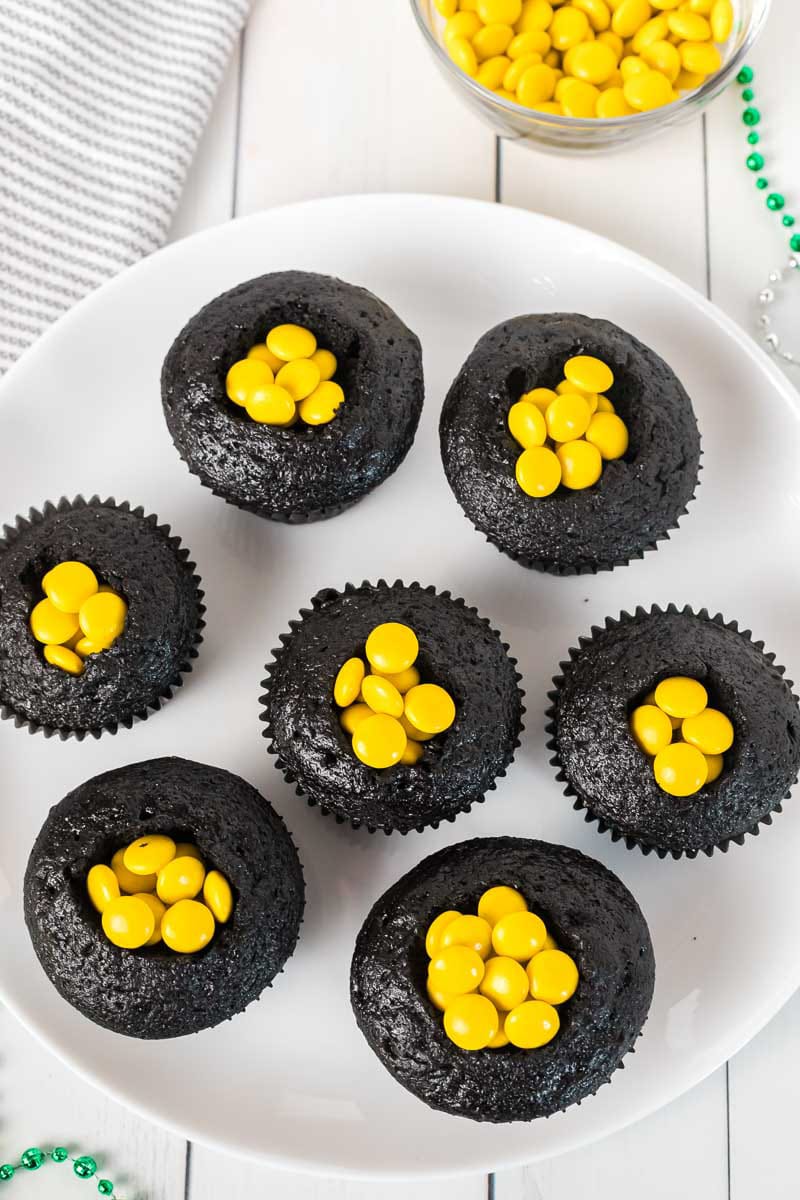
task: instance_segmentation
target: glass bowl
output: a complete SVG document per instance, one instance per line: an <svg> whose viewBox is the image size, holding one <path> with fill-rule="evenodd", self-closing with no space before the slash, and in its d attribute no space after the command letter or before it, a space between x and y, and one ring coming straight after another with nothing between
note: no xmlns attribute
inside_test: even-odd
<svg viewBox="0 0 800 1200"><path fill-rule="evenodd" d="M693 117L722 92L740 68L762 30L770 8L771 0L735 0L735 28L724 49L724 60L721 69L696 90L663 107L630 116L606 119L584 119L542 113L497 96L460 70L450 58L440 40L440 33L444 23L431 0L410 0L417 23L440 69L450 84L480 117L502 137L518 140L538 149L566 152L593 153L625 147Z"/></svg>

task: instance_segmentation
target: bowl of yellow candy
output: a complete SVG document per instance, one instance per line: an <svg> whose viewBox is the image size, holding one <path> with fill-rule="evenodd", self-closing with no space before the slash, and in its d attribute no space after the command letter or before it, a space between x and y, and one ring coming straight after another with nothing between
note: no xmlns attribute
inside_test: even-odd
<svg viewBox="0 0 800 1200"><path fill-rule="evenodd" d="M598 151L623 146L691 117L725 89L763 28L772 0L411 0L414 14L442 72L466 100L501 136L527 141L535 147L569 151Z"/></svg>

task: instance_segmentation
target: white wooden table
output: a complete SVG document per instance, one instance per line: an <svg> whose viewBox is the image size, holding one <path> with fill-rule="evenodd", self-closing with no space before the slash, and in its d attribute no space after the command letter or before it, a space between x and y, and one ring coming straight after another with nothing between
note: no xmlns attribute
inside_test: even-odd
<svg viewBox="0 0 800 1200"><path fill-rule="evenodd" d="M515 205L563 218L623 242L681 276L751 330L757 294L771 269L786 258L786 241L744 166L746 148L738 88L723 97L705 119L625 155L580 161L546 156L497 140L459 104L436 73L403 0L254 0L254 10L220 93L216 111L198 155L174 230L175 238L264 207L327 194L385 190L450 193ZM0 1009L0 1160L29 1145L61 1142L95 1154L125 1200L209 1200L280 1196L284 1200L513 1200L624 1200L646 1194L649 1200L782 1200L796 1196L795 1115L800 1097L800 994L752 1044L693 1091L659 1113L598 1145L531 1168L423 1186L344 1183L290 1176L226 1157L167 1133L130 1114L74 1077ZM796 0L773 0L774 12L764 40L754 54L767 174L799 212L800 163L791 154L800 115L800 25ZM93 1185L65 1180L65 1168L51 1166L34 1176L6 1185L10 1197L96 1196ZM187 1053L187 1088L191 1086L191 1056ZM780 821L765 836L780 837Z"/></svg>

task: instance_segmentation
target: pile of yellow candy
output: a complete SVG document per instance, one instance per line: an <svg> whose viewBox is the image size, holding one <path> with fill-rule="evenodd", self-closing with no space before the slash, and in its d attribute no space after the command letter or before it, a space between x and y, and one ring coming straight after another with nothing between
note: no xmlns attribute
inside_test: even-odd
<svg viewBox="0 0 800 1200"><path fill-rule="evenodd" d="M87 877L87 889L90 900L102 917L102 928L108 940L118 947L130 950L155 946L162 940L173 952L186 954L198 952L213 939L216 923L224 924L230 919L233 906L232 890L225 876L215 870L207 872L197 847L189 843L177 843L167 835L145 835L115 853L109 866L100 863L91 868Z"/></svg>
<svg viewBox="0 0 800 1200"><path fill-rule="evenodd" d="M244 409L253 421L280 427L288 427L300 420L309 425L315 426L330 422L345 398L342 388L332 380L338 366L336 356L328 349L318 349L315 335L307 328L294 324L283 324L270 329L265 342L251 347L246 358L236 361L227 373L226 392L231 401Z"/></svg>
<svg viewBox="0 0 800 1200"><path fill-rule="evenodd" d="M674 676L663 680L631 714L629 724L632 735L643 752L653 758L654 775L660 788L669 794L678 797L693 795L720 776L724 763L723 755L733 746L734 729L730 719L722 712L708 706L708 693L703 685L690 677Z"/></svg>
<svg viewBox="0 0 800 1200"><path fill-rule="evenodd" d="M35 639L44 646L44 657L48 663L76 676L81 675L85 668L84 659L111 647L124 630L127 616L127 604L112 588L99 584L96 574L85 564L75 561L64 561L45 573L41 585L46 597L35 605L30 616L30 628Z"/></svg>
<svg viewBox="0 0 800 1200"><path fill-rule="evenodd" d="M502 98L541 112L579 118L618 118L667 105L684 93L693 91L723 65L719 47L729 39L734 25L733 0L487 0L435 0L436 7L445 20L442 39L449 56L462 71Z"/></svg>
<svg viewBox="0 0 800 1200"><path fill-rule="evenodd" d="M516 479L521 489L529 496L540 498L550 495L561 485L575 491L593 486L602 474L603 462L621 458L628 449L628 429L604 393L614 384L613 372L604 362L591 356L581 355L569 359L564 366L564 378L554 390L540 387L526 393L510 408L507 419L510 432L523 450L516 463Z"/></svg>
<svg viewBox="0 0 800 1200"><path fill-rule="evenodd" d="M478 915L462 914L454 910L443 911L431 924L426 935L426 949L430 960L426 987L430 1000L442 1013L447 1037L462 1049L470 1051L513 1045L524 1050L543 1046L557 1035L561 1023L556 1007L568 1001L578 987L579 973L573 958L557 948L540 917L530 912L521 892L506 886L495 886L483 893L478 903Z"/></svg>
<svg viewBox="0 0 800 1200"><path fill-rule="evenodd" d="M368 766L381 769L400 763L410 765L417 763L423 755L423 743L448 729L455 719L456 711L453 699L445 689L435 684L421 682L420 673L415 664L419 651L418 638L410 627L397 621L377 625L366 640L365 653L370 669L368 674L363 658L349 658L339 670L334 685L334 701L343 710L340 716L341 725L352 737L352 748L357 757Z"/></svg>

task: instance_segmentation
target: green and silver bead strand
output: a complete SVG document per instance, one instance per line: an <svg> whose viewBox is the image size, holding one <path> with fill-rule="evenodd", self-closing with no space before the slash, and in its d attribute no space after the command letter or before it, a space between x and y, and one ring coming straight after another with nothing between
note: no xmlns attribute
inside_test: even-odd
<svg viewBox="0 0 800 1200"><path fill-rule="evenodd" d="M745 65L737 75L737 82L742 88L742 99L746 106L742 114L743 123L748 127L747 142L751 149L746 159L746 167L757 175L756 184L758 190L767 192L766 205L770 211L779 215L784 229L793 230L797 223L796 217L786 210L786 200L782 193L770 190L769 179L761 173L765 165L764 153L756 149L761 140L761 135L756 128L761 122L761 113L753 104L755 92L752 86L755 74L751 67ZM759 292L758 301L762 310L757 321L765 349L792 365L800 365L800 356L782 347L780 338L772 326L772 317L767 310L776 301L776 289L790 280L800 278L797 273L800 268L800 233L792 232L789 236L790 255L784 268L778 268L770 273L767 285Z"/></svg>
<svg viewBox="0 0 800 1200"><path fill-rule="evenodd" d="M10 1182L20 1172L29 1172L37 1170L49 1160L57 1164L69 1161L72 1165L73 1174L80 1179L96 1179L98 1169L96 1160L88 1155L71 1156L64 1146L57 1146L48 1152L36 1147L30 1147L22 1152L17 1163L0 1163L0 1183ZM103 1178L96 1180L97 1193L108 1200L122 1200L115 1194L113 1181Z"/></svg>

